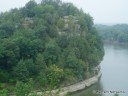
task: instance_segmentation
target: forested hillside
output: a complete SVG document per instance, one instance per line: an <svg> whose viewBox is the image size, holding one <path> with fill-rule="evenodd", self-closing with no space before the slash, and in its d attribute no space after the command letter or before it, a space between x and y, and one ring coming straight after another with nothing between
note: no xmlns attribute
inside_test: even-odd
<svg viewBox="0 0 128 96"><path fill-rule="evenodd" d="M93 69L99 64L103 57L104 53L103 45L99 36L98 35L96 30L93 25L93 19L90 15L85 13L81 10L77 9L73 4L69 3L64 3L59 0L44 0L38 5L34 0L30 0L23 8L17 9L12 9L8 12L1 13L0 16L0 83L14 84L18 81L27 82L28 78L32 78L36 84L36 86L40 86L47 88L53 81L55 86L66 85L71 82L76 82L87 78L93 74ZM0 89L5 88L5 87L0 86Z"/></svg>
<svg viewBox="0 0 128 96"><path fill-rule="evenodd" d="M111 42L112 42L127 43L128 41L128 25L126 24L119 24L111 26L101 25L95 25L95 26L97 29L99 33L103 40Z"/></svg>

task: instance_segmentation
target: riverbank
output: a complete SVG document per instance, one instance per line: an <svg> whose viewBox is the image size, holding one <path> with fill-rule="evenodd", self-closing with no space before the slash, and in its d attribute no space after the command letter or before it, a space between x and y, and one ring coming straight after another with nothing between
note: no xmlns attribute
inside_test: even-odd
<svg viewBox="0 0 128 96"><path fill-rule="evenodd" d="M102 75L100 71L99 72L97 75L85 80L72 85L65 87L64 87L59 90L58 89L56 90L52 90L50 93L59 93L59 96L64 96L68 93L72 93L86 88L98 82L100 77L102 76L100 75ZM41 95L42 93L43 92L38 92L38 95ZM50 92L48 91L45 93L49 93ZM52 96L54 96L53 94Z"/></svg>
<svg viewBox="0 0 128 96"><path fill-rule="evenodd" d="M98 82L98 81L102 74L101 73L100 71L97 75L90 78L86 80L80 82L73 85L72 85L62 88L62 93L61 91L60 96L63 96L67 94L68 93L70 93L78 91L86 88L87 87L88 87Z"/></svg>

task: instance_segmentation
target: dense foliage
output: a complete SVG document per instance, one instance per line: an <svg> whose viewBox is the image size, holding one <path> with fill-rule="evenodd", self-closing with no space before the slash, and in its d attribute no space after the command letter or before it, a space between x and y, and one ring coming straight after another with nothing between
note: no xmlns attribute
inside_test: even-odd
<svg viewBox="0 0 128 96"><path fill-rule="evenodd" d="M119 24L117 25L110 26L104 25L95 25L99 33L103 40L112 42L127 43L128 41L128 25L126 24Z"/></svg>
<svg viewBox="0 0 128 96"><path fill-rule="evenodd" d="M72 82L82 80L88 77L88 75L92 73L93 68L97 66L101 61L104 54L103 45L100 38L97 33L96 29L93 26L93 20L91 16L76 8L73 4L69 3L64 3L59 0L44 0L38 5L34 0L30 0L23 8L17 9L13 9L8 12L2 13L0 15L0 82L9 83L15 84L17 80L18 81L26 82L29 78L33 78L36 83L36 85L45 87L46 89L50 85L54 86L58 86L62 84L67 84L67 82Z"/></svg>

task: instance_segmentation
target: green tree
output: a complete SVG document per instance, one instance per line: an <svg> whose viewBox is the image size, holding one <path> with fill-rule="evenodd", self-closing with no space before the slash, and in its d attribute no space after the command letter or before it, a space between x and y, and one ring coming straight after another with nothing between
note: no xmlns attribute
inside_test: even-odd
<svg viewBox="0 0 128 96"><path fill-rule="evenodd" d="M60 18L57 23L58 28L63 29L64 27L64 20L61 18Z"/></svg>
<svg viewBox="0 0 128 96"><path fill-rule="evenodd" d="M38 75L41 71L42 72L46 73L47 69L46 62L45 64L44 56L41 54L37 54L35 65L35 69L37 72Z"/></svg>
<svg viewBox="0 0 128 96"><path fill-rule="evenodd" d="M9 92L8 91L4 89L5 90L0 90L0 96L9 96Z"/></svg>
<svg viewBox="0 0 128 96"><path fill-rule="evenodd" d="M11 9L10 11L6 12L0 14L0 77L1 77L0 81L7 83L12 80L14 84L16 80L17 81L23 81L17 85L19 89L16 90L21 93L17 96L23 96L28 94L30 92L25 93L28 87L27 81L29 78L33 78L34 82L39 82L35 84L35 88L43 87L43 89L48 89L50 86L50 89L59 87L59 85L64 85L72 83L77 81L82 80L90 76L86 75L94 72L90 69L92 69L98 65L102 59L104 54L103 43L98 35L96 30L93 25L93 19L90 15L85 13L81 10L80 10L71 3L65 3L60 0L42 0L42 4L37 4L34 0L30 0L24 7L17 9ZM120 42L128 42L127 30L127 26L123 24L123 28L118 25L113 28L109 33L109 34L105 32L103 38L108 38L108 36L110 40L117 40ZM25 25L29 25L26 29ZM69 25L66 29L65 25ZM115 30L118 32L115 34ZM21 89L19 88L21 84ZM122 34L119 33L122 32Z"/></svg>
<svg viewBox="0 0 128 96"><path fill-rule="evenodd" d="M5 39L1 42L0 51L0 69L2 69L10 71L11 70L13 66L15 66L18 60L19 56L19 48L16 44L16 43L11 40L7 39Z"/></svg>
<svg viewBox="0 0 128 96"><path fill-rule="evenodd" d="M31 79L27 82L29 83L17 82L15 89L16 95L17 96L28 96L31 92L33 89L33 81Z"/></svg>
<svg viewBox="0 0 128 96"><path fill-rule="evenodd" d="M49 65L48 70L47 77L50 84L50 89L53 90L56 86L60 86L61 83L63 78L64 73L63 69L60 68L54 64L50 66Z"/></svg>
<svg viewBox="0 0 128 96"><path fill-rule="evenodd" d="M13 22L5 22L1 24L0 27L0 38L9 38L7 37L12 36L15 31L15 26L11 23Z"/></svg>
<svg viewBox="0 0 128 96"><path fill-rule="evenodd" d="M33 17L35 15L34 11L34 7L38 4L33 0L31 0L25 5L25 9L26 13L25 11L27 17Z"/></svg>
<svg viewBox="0 0 128 96"><path fill-rule="evenodd" d="M22 60L20 60L18 64L14 67L13 72L14 76L19 80L23 81L27 79L28 77L29 79L29 72L24 61Z"/></svg>
<svg viewBox="0 0 128 96"><path fill-rule="evenodd" d="M46 45L46 49L44 53L44 57L46 64L51 64L49 63L53 64L56 64L58 62L60 50L58 46L55 41L52 41L52 40Z"/></svg>

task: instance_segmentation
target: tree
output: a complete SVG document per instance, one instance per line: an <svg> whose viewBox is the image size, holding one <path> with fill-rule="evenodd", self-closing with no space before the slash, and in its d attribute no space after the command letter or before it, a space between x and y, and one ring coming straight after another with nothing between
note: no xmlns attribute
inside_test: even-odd
<svg viewBox="0 0 128 96"><path fill-rule="evenodd" d="M37 77L37 83L38 81L37 85L38 83L40 87L42 87L47 88L49 84L48 81L47 75L47 71L41 70L38 76ZM45 68L45 70L46 70L46 69ZM45 88L45 90L46 90L46 89Z"/></svg>
<svg viewBox="0 0 128 96"><path fill-rule="evenodd" d="M1 24L0 27L0 38L6 38L10 36L12 36L15 31L15 29L14 25L10 22L6 22L5 24L5 22Z"/></svg>
<svg viewBox="0 0 128 96"><path fill-rule="evenodd" d="M9 81L13 81L15 86L15 81L18 81L22 83L18 83L16 93L20 96L28 95L29 91L27 82L29 78L33 78L34 82L39 82L35 84L37 88L43 87L43 89L51 89L65 84L64 82L72 83L86 78L86 74L90 72L91 74L91 69L99 64L104 54L103 45L102 41L98 35L96 30L93 25L93 19L90 15L85 13L77 8L71 3L64 3L59 0L42 0L42 4L37 4L34 0L30 0L24 7L17 9L13 9L7 12L0 14L0 77L1 77L0 81L3 82L8 83ZM127 42L127 28L126 25L123 33L119 35L114 33L113 29L108 36L106 34L106 38L110 36L111 40L116 40L113 38L121 38L118 40ZM25 24L30 25L26 29ZM66 29L65 25L69 25Z"/></svg>
<svg viewBox="0 0 128 96"><path fill-rule="evenodd" d="M25 5L25 9L27 17L32 17L36 14L34 12L34 7L38 4L33 0L31 0Z"/></svg>
<svg viewBox="0 0 128 96"><path fill-rule="evenodd" d="M58 28L63 29L64 27L64 20L61 18L60 18L57 23Z"/></svg>
<svg viewBox="0 0 128 96"><path fill-rule="evenodd" d="M19 80L22 81L26 81L27 78L29 78L29 72L25 63L23 60L20 60L18 64L14 67L13 72L14 76Z"/></svg>
<svg viewBox="0 0 128 96"><path fill-rule="evenodd" d="M67 58L65 68L67 68L71 69L73 73L77 76L78 79L82 80L83 79L82 76L83 72L83 68L84 62L82 60L80 61L74 56L73 55L69 55Z"/></svg>
<svg viewBox="0 0 128 96"><path fill-rule="evenodd" d="M46 50L44 52L44 57L46 64L51 64L49 63L53 64L56 64L58 62L60 50L58 46L55 41L53 41L51 40L46 46Z"/></svg>
<svg viewBox="0 0 128 96"><path fill-rule="evenodd" d="M18 81L15 88L16 96L28 96L31 92L33 88L33 81L30 79L27 83L19 82Z"/></svg>
<svg viewBox="0 0 128 96"><path fill-rule="evenodd" d="M69 43L68 40L67 35L63 34L62 35L58 37L57 41L58 45L62 48L66 48L67 47Z"/></svg>
<svg viewBox="0 0 128 96"><path fill-rule="evenodd" d="M121 25L118 24L116 25L111 26L101 25L95 25L98 31L100 36L101 36L102 40L109 42L114 42L123 43L127 43L128 41L128 34L127 36L128 30L128 25L126 24L119 24Z"/></svg>
<svg viewBox="0 0 128 96"><path fill-rule="evenodd" d="M35 69L37 72L38 75L40 72L44 72L44 75L46 73L47 69L46 62L45 64L44 56L41 54L37 54L35 65Z"/></svg>
<svg viewBox="0 0 128 96"><path fill-rule="evenodd" d="M64 73L63 69L60 68L54 64L52 66L51 64L48 68L48 73L47 74L48 82L49 80L51 90L55 89L54 88L54 87L59 86L61 85L59 84L63 81L62 80Z"/></svg>
<svg viewBox="0 0 128 96"><path fill-rule="evenodd" d="M5 90L0 90L0 95L3 96L9 96L9 92L8 91L4 89Z"/></svg>
<svg viewBox="0 0 128 96"><path fill-rule="evenodd" d="M0 53L0 64L1 68L0 69L6 70L10 71L13 67L14 66L15 66L18 61L19 57L19 48L16 44L16 43L11 40L5 39L4 40L1 44L0 49L1 50Z"/></svg>

